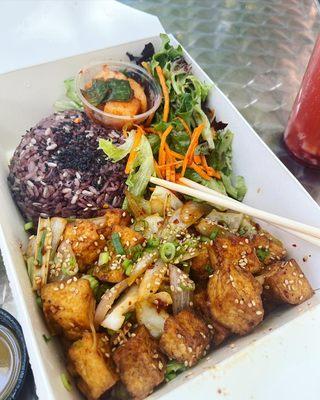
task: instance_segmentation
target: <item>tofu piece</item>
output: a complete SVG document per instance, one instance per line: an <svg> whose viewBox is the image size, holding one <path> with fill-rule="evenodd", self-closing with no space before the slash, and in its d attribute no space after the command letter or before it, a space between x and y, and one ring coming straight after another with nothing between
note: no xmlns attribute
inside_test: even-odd
<svg viewBox="0 0 320 400"><path fill-rule="evenodd" d="M213 317L211 313L209 300L206 286L204 287L194 293L193 302L195 310L199 316L200 314L207 324L211 336L211 340L214 345L218 346L228 338L232 334L229 330L217 322Z"/></svg>
<svg viewBox="0 0 320 400"><path fill-rule="evenodd" d="M97 345L95 349L94 344L93 333L85 333L81 339L72 344L68 351L68 369L72 375L76 376L77 385L82 393L89 399L96 400L119 380L119 376L116 372L114 364L111 358L111 351L107 335L100 333L96 333Z"/></svg>
<svg viewBox="0 0 320 400"><path fill-rule="evenodd" d="M295 260L293 259L287 261L277 262L268 266L262 276L264 278L263 287L263 292L266 299L270 299L279 303L287 303L293 305L300 304L311 298L314 293L313 290L301 269Z"/></svg>
<svg viewBox="0 0 320 400"><path fill-rule="evenodd" d="M191 366L198 362L199 359L204 356L210 345L210 332L204 320L189 309L184 309L174 316L170 316L165 322L164 331L160 339L160 348L169 358L174 359L185 364L185 366Z"/></svg>
<svg viewBox="0 0 320 400"><path fill-rule="evenodd" d="M127 226L130 222L130 215L122 210L118 209L107 209L101 223L99 224L90 219L80 219L67 224L64 234L64 239L69 240L81 271L85 270L87 266L91 266L96 261L106 245L106 242L110 237L115 225L120 226Z"/></svg>
<svg viewBox="0 0 320 400"><path fill-rule="evenodd" d="M95 299L89 281L85 279L79 279L75 281L70 279L68 282L55 282L47 284L41 288L41 297L43 305L43 311L52 334L63 334L68 339L72 341L79 339L85 331L89 331L91 322L93 321L95 308Z"/></svg>
<svg viewBox="0 0 320 400"><path fill-rule="evenodd" d="M105 218L105 225L110 228L111 228L112 230L115 225L124 226L129 226L129 225L131 221L131 217L129 213L121 209L116 209L108 208L104 214Z"/></svg>
<svg viewBox="0 0 320 400"><path fill-rule="evenodd" d="M113 232L115 232L119 234L123 247L127 250L136 245L144 243L145 239L140 233L128 227L117 225L115 226L114 227Z"/></svg>
<svg viewBox="0 0 320 400"><path fill-rule="evenodd" d="M132 397L137 400L142 399L152 393L153 389L161 383L164 379L166 367L166 359L160 351L157 341L152 338L145 326L141 326L136 330L136 335L115 350L113 354L113 358L119 372L121 380Z"/></svg>
<svg viewBox="0 0 320 400"><path fill-rule="evenodd" d="M269 265L277 261L283 260L286 256L287 253L281 241L277 239L267 232L261 231L256 235L252 238L252 244L255 249L256 253L264 265Z"/></svg>
<svg viewBox="0 0 320 400"><path fill-rule="evenodd" d="M216 321L236 334L243 335L248 333L254 329L263 319L264 313L261 296L262 290L261 284L254 278L252 274L242 269L238 266L232 266L216 271L209 280L208 287L208 294L210 305L211 314Z"/></svg>
<svg viewBox="0 0 320 400"><path fill-rule="evenodd" d="M106 282L116 283L126 278L123 267L122 268L123 259L117 256L113 245L111 241L107 241L107 245L110 257L110 260L107 265L101 266L96 265L92 274L100 280ZM139 233L128 227L119 225L115 225L113 228L113 232L115 232L119 234L122 246L127 251L139 244L142 244L146 239ZM130 258L130 255L127 256Z"/></svg>
<svg viewBox="0 0 320 400"><path fill-rule="evenodd" d="M238 266L245 271L249 271L254 274L258 273L262 269L263 265L257 256L251 243L249 239L230 234L231 235L219 235L214 241L212 247L216 255L217 263L218 263L217 267L220 268L232 266Z"/></svg>
<svg viewBox="0 0 320 400"><path fill-rule="evenodd" d="M200 245L199 254L193 258L192 257L191 264L191 275L194 280L199 281L204 281L208 280L209 276L213 271L211 264L211 260L210 260L208 248L209 246L205 243Z"/></svg>

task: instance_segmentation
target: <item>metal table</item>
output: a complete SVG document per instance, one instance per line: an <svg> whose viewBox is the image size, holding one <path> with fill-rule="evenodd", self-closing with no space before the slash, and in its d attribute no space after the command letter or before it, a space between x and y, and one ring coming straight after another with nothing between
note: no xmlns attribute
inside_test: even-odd
<svg viewBox="0 0 320 400"><path fill-rule="evenodd" d="M232 0L121 0L126 4L158 16L167 31L173 33L231 100L264 140L307 189L317 202L320 203L320 172L303 167L290 157L283 146L282 137L286 122L317 35L320 30L320 22L316 3L310 0ZM16 311L2 262L0 266L0 305L16 316ZM23 400L34 398L33 379L29 378L25 392L20 396Z"/></svg>

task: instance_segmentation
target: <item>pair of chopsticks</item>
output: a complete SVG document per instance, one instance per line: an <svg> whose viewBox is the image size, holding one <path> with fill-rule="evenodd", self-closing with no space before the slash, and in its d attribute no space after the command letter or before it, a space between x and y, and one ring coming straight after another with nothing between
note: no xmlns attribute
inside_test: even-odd
<svg viewBox="0 0 320 400"><path fill-rule="evenodd" d="M154 184L161 186L170 190L178 192L205 201L210 204L224 207L237 212L245 214L272 224L302 239L318 246L320 246L320 229L312 226L308 225L274 214L246 205L238 201L228 197L211 189L186 178L180 178L181 184L168 181L154 177L151 177L150 181Z"/></svg>

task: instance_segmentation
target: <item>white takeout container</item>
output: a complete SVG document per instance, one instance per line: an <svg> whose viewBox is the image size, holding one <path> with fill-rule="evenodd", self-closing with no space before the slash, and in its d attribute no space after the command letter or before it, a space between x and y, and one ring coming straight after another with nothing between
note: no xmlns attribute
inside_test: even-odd
<svg viewBox="0 0 320 400"><path fill-rule="evenodd" d="M141 52L145 43L152 41L157 49L160 43L158 36L141 40L0 75L0 157L1 161L0 178L1 201L0 214L0 244L11 287L19 312L19 317L24 333L40 400L81 399L76 389L69 393L63 386L59 377L66 369L61 349L56 338L46 344L42 336L47 331L41 311L35 301L20 249L20 243L25 243L27 238L23 228L23 221L11 198L6 181L8 161L22 134L42 118L53 112L52 104L63 94L63 80L75 75L80 67L96 60L108 59L127 60L126 51L136 54ZM320 297L317 290L315 296L307 303L300 306L278 310L270 316L250 335L235 339L211 353L195 367L187 371L168 384L158 389L150 398L167 400L216 398L244 400L251 399L299 399L305 394L309 400L319 399L320 377L319 361L320 357ZM218 88L213 87L209 96L209 103L216 111L217 118L226 122L235 135L234 144L234 158L235 172L245 176L248 188L244 203L272 212L320 227L320 208L288 170L281 163L258 136L226 97ZM296 259L315 289L320 288L320 249L275 228L267 226L285 243L291 257ZM201 80L212 83L210 79L186 53L187 60L192 63L194 72ZM172 36L172 44L178 44Z"/></svg>

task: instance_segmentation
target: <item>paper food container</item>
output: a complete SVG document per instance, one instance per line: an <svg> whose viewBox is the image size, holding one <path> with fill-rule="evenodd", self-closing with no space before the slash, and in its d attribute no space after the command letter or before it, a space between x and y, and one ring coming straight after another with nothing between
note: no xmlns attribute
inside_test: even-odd
<svg viewBox="0 0 320 400"><path fill-rule="evenodd" d="M6 180L8 172L8 161L24 132L45 116L53 112L52 104L63 95L63 80L74 75L84 65L105 59L126 60L126 51L139 54L145 43L151 41L158 49L160 42L159 37L153 37L8 73L0 76L0 90L1 180L0 235L1 249L25 336L37 388L37 394L41 400L81 399L80 395L75 389L71 392L66 391L61 382L60 376L66 369L60 345L55 339L46 344L42 336L47 330L41 311L35 301L20 249L20 243L26 243L27 237L23 227L23 221L10 195ZM273 313L250 335L236 339L211 353L196 366L157 390L149 399L163 399L226 398L242 400L247 399L297 399L307 394L308 400L318 398L320 377L319 361L320 357L320 317L319 294L316 290L315 295L309 302L297 307L286 308ZM320 209L305 190L262 141L227 98L217 87L213 86L209 98L210 106L214 108L218 119L229 123L229 127L234 133L234 155L235 173L245 176L248 187L245 203L268 211L320 227ZM284 241L290 256L296 259L315 289L320 288L320 249L268 225L268 229ZM212 84L210 79L186 52L187 60L192 63L194 73L202 80Z"/></svg>

